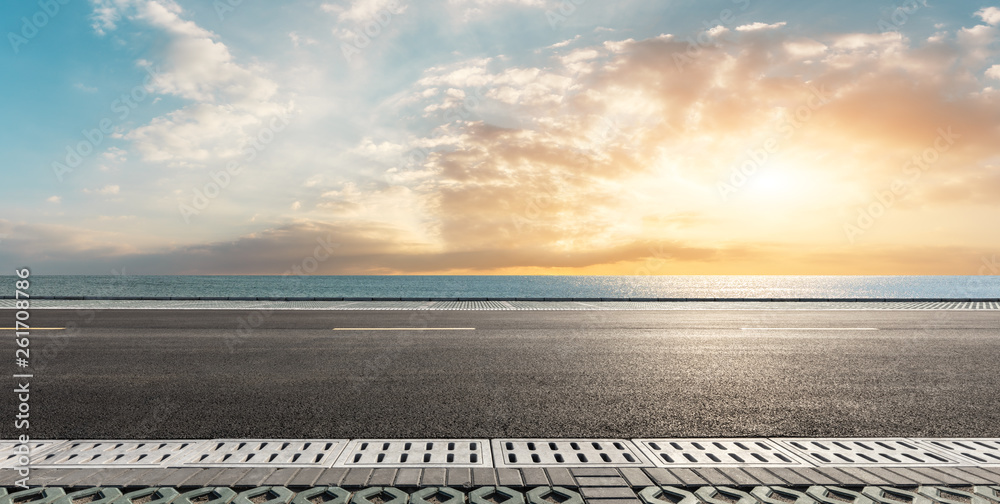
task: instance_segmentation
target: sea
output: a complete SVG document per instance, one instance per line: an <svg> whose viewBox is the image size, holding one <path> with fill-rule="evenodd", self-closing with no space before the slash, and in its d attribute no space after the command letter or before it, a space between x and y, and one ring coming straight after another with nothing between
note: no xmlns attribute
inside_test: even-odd
<svg viewBox="0 0 1000 504"><path fill-rule="evenodd" d="M151 276L123 274L103 276L31 276L28 292L32 297L59 296L129 297L362 297L385 298L450 298L461 297L494 298L1000 298L1000 275L966 276L258 276ZM16 276L4 276L0 288L3 296L14 296Z"/></svg>

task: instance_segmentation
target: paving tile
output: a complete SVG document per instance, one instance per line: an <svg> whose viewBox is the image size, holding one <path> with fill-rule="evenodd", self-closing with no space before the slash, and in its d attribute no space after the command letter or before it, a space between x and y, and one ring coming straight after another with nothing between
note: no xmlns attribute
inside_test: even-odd
<svg viewBox="0 0 1000 504"><path fill-rule="evenodd" d="M854 467L839 467L839 471L845 473L855 479L860 481L865 485L892 485L893 483L879 476L869 472L865 472L862 468Z"/></svg>
<svg viewBox="0 0 1000 504"><path fill-rule="evenodd" d="M761 485L785 485L787 482L768 470L762 467L746 467L741 469L749 475L759 481Z"/></svg>
<svg viewBox="0 0 1000 504"><path fill-rule="evenodd" d="M275 471L265 478L261 483L262 485L271 486L288 486L292 479L300 469L298 468L282 468Z"/></svg>
<svg viewBox="0 0 1000 504"><path fill-rule="evenodd" d="M126 468L116 468L114 469L105 469L89 475L86 478L85 485L76 484L79 486L98 486L107 485L106 481L113 479L118 475L130 470Z"/></svg>
<svg viewBox="0 0 1000 504"><path fill-rule="evenodd" d="M472 485L472 480L471 469L467 468L449 468L446 473L447 485L451 487L468 487Z"/></svg>
<svg viewBox="0 0 1000 504"><path fill-rule="evenodd" d="M331 468L327 469L320 469L321 472L317 475L312 484L314 486L340 486L342 484L351 469L346 468Z"/></svg>
<svg viewBox="0 0 1000 504"><path fill-rule="evenodd" d="M378 468L373 471L369 480L367 483L368 486L392 486L395 480L397 469L395 468Z"/></svg>
<svg viewBox="0 0 1000 504"><path fill-rule="evenodd" d="M501 468L497 469L498 483L502 486L524 486L520 471L510 468Z"/></svg>
<svg viewBox="0 0 1000 504"><path fill-rule="evenodd" d="M116 480L127 473L134 470L127 468L120 468L118 469L106 471L100 474L95 482L99 485L104 486L115 486L111 482Z"/></svg>
<svg viewBox="0 0 1000 504"><path fill-rule="evenodd" d="M477 486L495 486L497 483L496 471L492 468L472 468L473 483Z"/></svg>
<svg viewBox="0 0 1000 504"><path fill-rule="evenodd" d="M256 468L253 468L245 475L241 479L237 481L236 486L248 486L255 487L259 486L262 481L276 470L274 467L260 467Z"/></svg>
<svg viewBox="0 0 1000 504"><path fill-rule="evenodd" d="M642 470L653 480L655 484L666 486L682 485L685 483L664 468L646 468Z"/></svg>
<svg viewBox="0 0 1000 504"><path fill-rule="evenodd" d="M794 486L802 486L811 485L812 483L808 478L791 468L784 468L775 467L771 468L767 468L767 470L787 482L787 484Z"/></svg>
<svg viewBox="0 0 1000 504"><path fill-rule="evenodd" d="M996 482L1000 483L1000 467L980 467L979 469L987 472L993 474Z"/></svg>
<svg viewBox="0 0 1000 504"><path fill-rule="evenodd" d="M988 480L982 476L976 475L967 471L966 469L975 469L971 467L962 466L960 467L936 467L935 469L953 476L967 482L972 485L995 484L992 480Z"/></svg>
<svg viewBox="0 0 1000 504"><path fill-rule="evenodd" d="M626 480L620 476L616 477L606 476L595 476L591 477L577 477L576 479L580 487L589 487L612 486L625 487L629 486Z"/></svg>
<svg viewBox="0 0 1000 504"><path fill-rule="evenodd" d="M29 482L31 486L46 486L51 484L55 481L75 471L71 469L32 469L30 473L30 478Z"/></svg>
<svg viewBox="0 0 1000 504"><path fill-rule="evenodd" d="M94 469L77 469L73 470L62 477L52 482L51 484L66 487L71 486L88 487L97 486L87 480L92 476L105 470L101 468Z"/></svg>
<svg viewBox="0 0 1000 504"><path fill-rule="evenodd" d="M209 482L212 486L232 486L251 470L248 468L227 468L217 475L215 479Z"/></svg>
<svg viewBox="0 0 1000 504"><path fill-rule="evenodd" d="M631 499L587 499L587 504L641 504L640 500L636 498Z"/></svg>
<svg viewBox="0 0 1000 504"><path fill-rule="evenodd" d="M444 486L446 483L446 472L445 468L427 468L422 470L420 485L424 487L431 486Z"/></svg>
<svg viewBox="0 0 1000 504"><path fill-rule="evenodd" d="M636 494L628 487L581 487L580 492L587 500L594 499L609 498L607 499L629 498L633 499L636 498Z"/></svg>
<svg viewBox="0 0 1000 504"><path fill-rule="evenodd" d="M553 486L560 486L570 488L575 488L579 486L572 474L568 468L546 468L545 471Z"/></svg>
<svg viewBox="0 0 1000 504"><path fill-rule="evenodd" d="M347 487L362 487L367 486L367 483L373 471L369 468L350 468L340 482L340 486ZM319 481L318 479L317 484L336 484L332 482L321 481L326 475L325 472ZM341 468L334 468L327 471L333 471Z"/></svg>
<svg viewBox="0 0 1000 504"><path fill-rule="evenodd" d="M101 485L108 486L124 486L139 475L149 471L149 469L141 469L129 468L117 473L108 475L102 478Z"/></svg>
<svg viewBox="0 0 1000 504"><path fill-rule="evenodd" d="M146 481L156 479L156 475L160 473L161 469L134 469L114 477L115 485L124 486L150 486Z"/></svg>
<svg viewBox="0 0 1000 504"><path fill-rule="evenodd" d="M165 474L163 478L160 479L153 484L157 486L166 486L175 487L184 485L186 481L203 470L202 468L183 468L168 474Z"/></svg>
<svg viewBox="0 0 1000 504"><path fill-rule="evenodd" d="M544 469L537 467L533 467L529 468L525 468L521 469L522 476L525 486L549 486L549 482L544 470Z"/></svg>
<svg viewBox="0 0 1000 504"><path fill-rule="evenodd" d="M859 478L837 468L827 467L823 467L814 469L837 482L838 485L855 486L861 485L862 486L866 484L866 482Z"/></svg>
<svg viewBox="0 0 1000 504"><path fill-rule="evenodd" d="M886 468L885 470L895 473L910 479L919 484L927 484L936 485L943 483L929 475L919 473L908 468L893 467L891 468Z"/></svg>
<svg viewBox="0 0 1000 504"><path fill-rule="evenodd" d="M861 468L858 468L859 471L870 474L875 478L879 478L885 481L890 485L913 485L917 483L913 480L905 477L897 473L886 470L888 469L877 467L865 467Z"/></svg>
<svg viewBox="0 0 1000 504"><path fill-rule="evenodd" d="M620 469L620 472L630 486L635 487L645 487L653 484L652 480L639 468L629 467L631 468L624 468Z"/></svg>
<svg viewBox="0 0 1000 504"><path fill-rule="evenodd" d="M321 468L303 468L296 473L288 483L287 486L294 487L303 487L314 486L315 480L326 470Z"/></svg>
<svg viewBox="0 0 1000 504"><path fill-rule="evenodd" d="M1000 476L983 468L964 466L960 467L956 467L955 470L959 470L969 475L966 479L976 485L995 485L1000 483Z"/></svg>
<svg viewBox="0 0 1000 504"><path fill-rule="evenodd" d="M757 479L740 468L719 468L718 471L733 482L735 486L740 487L756 486L761 484L760 480Z"/></svg>
<svg viewBox="0 0 1000 504"><path fill-rule="evenodd" d="M0 471L0 487L10 486L14 486L17 481L24 478L17 473L19 472L11 468L5 468ZM29 478L33 478L35 472L40 471L39 469L32 469L29 474Z"/></svg>
<svg viewBox="0 0 1000 504"><path fill-rule="evenodd" d="M792 469L817 485L836 485L839 483L828 475L819 472L813 468L796 468Z"/></svg>
<svg viewBox="0 0 1000 504"><path fill-rule="evenodd" d="M716 468L697 468L692 470L706 480L709 484L719 486L726 486L731 485L734 483Z"/></svg>
<svg viewBox="0 0 1000 504"><path fill-rule="evenodd" d="M397 473L395 482L395 486L400 487L417 487L420 483L421 469L417 468L401 468Z"/></svg>
<svg viewBox="0 0 1000 504"><path fill-rule="evenodd" d="M586 476L617 476L620 474L618 470L614 468L581 467L579 468L571 468L571 472L575 477Z"/></svg>
<svg viewBox="0 0 1000 504"><path fill-rule="evenodd" d="M680 480L682 485L687 486L704 485L708 483L706 480L692 470L683 468L676 468L669 471Z"/></svg>
<svg viewBox="0 0 1000 504"><path fill-rule="evenodd" d="M948 485L964 485L969 483L968 481L942 467L928 468L912 468L912 470L921 474L925 474L929 477L936 479L942 483Z"/></svg>

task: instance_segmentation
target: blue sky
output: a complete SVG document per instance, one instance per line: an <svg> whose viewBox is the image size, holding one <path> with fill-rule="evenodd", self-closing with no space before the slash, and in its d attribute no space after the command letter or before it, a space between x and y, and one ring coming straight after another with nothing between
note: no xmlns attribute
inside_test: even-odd
<svg viewBox="0 0 1000 504"><path fill-rule="evenodd" d="M650 259L670 258L656 273L926 273L975 274L976 265L1000 246L1000 237L989 226L998 216L998 29L1000 8L988 2L830 2L734 1L380 0L267 2L147 0L54 0L5 6L0 111L9 123L0 141L5 196L0 205L0 262L33 266L42 273L99 274L126 268L137 274L217 273L222 274L279 273L308 254L317 239L336 241L340 250L319 273L644 273ZM745 176L733 174L771 139L776 147ZM934 158L923 170L907 171L906 160L922 155ZM802 110L821 88L824 100ZM937 139L957 127L950 144ZM809 119L789 122L798 110Z"/></svg>

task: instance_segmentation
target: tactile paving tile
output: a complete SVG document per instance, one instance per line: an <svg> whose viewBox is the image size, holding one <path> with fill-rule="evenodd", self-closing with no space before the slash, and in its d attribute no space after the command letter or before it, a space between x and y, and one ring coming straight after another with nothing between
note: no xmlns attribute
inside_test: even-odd
<svg viewBox="0 0 1000 504"><path fill-rule="evenodd" d="M213 467L330 467L347 444L347 440L248 440L212 440L188 451L189 455L179 462L184 466Z"/></svg>
<svg viewBox="0 0 1000 504"><path fill-rule="evenodd" d="M72 441L46 451L39 456L33 457L32 466L39 468L83 468L104 467L115 468L119 467L146 468L166 467L177 463L206 441Z"/></svg>
<svg viewBox="0 0 1000 504"><path fill-rule="evenodd" d="M784 447L765 438L747 438L745 439L635 439L635 443L658 467L714 467L763 466L778 466L791 467L811 465Z"/></svg>
<svg viewBox="0 0 1000 504"><path fill-rule="evenodd" d="M490 467L492 463L489 441L482 439L391 440L387 439L365 439L350 441L333 466L338 467L378 467L395 466L418 467Z"/></svg>
<svg viewBox="0 0 1000 504"><path fill-rule="evenodd" d="M951 438L947 439L915 439L914 441L918 444L939 452L947 453L950 457L966 461L978 466L1000 466L1000 439L988 439Z"/></svg>
<svg viewBox="0 0 1000 504"><path fill-rule="evenodd" d="M436 302L430 305L428 309L437 310L511 310L513 308L509 302L501 301L458 301L456 302Z"/></svg>
<svg viewBox="0 0 1000 504"><path fill-rule="evenodd" d="M18 458L23 454L17 451L19 447L22 443L15 441L2 441L0 444L0 468L14 467L18 465ZM67 441L61 440L47 440L45 441L30 441L27 443L28 449L28 455L31 461L32 466L40 455L57 447Z"/></svg>
<svg viewBox="0 0 1000 504"><path fill-rule="evenodd" d="M496 467L567 466L632 466L651 465L632 442L622 439L493 439L494 460Z"/></svg>
<svg viewBox="0 0 1000 504"><path fill-rule="evenodd" d="M808 438L791 438L774 440L812 464L819 466L933 466L956 465L958 461L945 455L938 450L929 449L913 441L902 438L836 438L830 439Z"/></svg>

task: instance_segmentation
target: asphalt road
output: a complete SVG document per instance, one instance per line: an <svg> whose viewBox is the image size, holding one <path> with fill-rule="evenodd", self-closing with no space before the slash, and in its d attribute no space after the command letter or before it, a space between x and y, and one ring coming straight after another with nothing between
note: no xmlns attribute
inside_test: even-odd
<svg viewBox="0 0 1000 504"><path fill-rule="evenodd" d="M1000 311L780 311L316 311L98 310L34 310L31 316L32 327L69 327L69 331L34 331L31 346L35 375L30 384L30 435L36 439L314 438L832 436L1000 437ZM13 439L17 400L9 385L3 395L1 438ZM0 331L0 354L11 360L6 368L15 373L13 331ZM450 331L333 331L337 328L476 328ZM0 309L0 327L13 327L14 312ZM870 328L879 330L818 330L833 328Z"/></svg>

